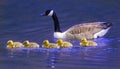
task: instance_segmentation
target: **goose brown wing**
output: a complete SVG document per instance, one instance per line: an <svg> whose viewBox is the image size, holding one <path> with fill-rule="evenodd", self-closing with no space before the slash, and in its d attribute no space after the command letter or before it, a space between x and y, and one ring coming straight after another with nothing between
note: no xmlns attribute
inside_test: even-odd
<svg viewBox="0 0 120 69"><path fill-rule="evenodd" d="M92 34L96 33L102 30L104 28L100 25L102 24L100 22L96 23L98 22L94 23L86 23L80 24L73 26L67 30L67 33L75 34L86 33L88 32Z"/></svg>
<svg viewBox="0 0 120 69"><path fill-rule="evenodd" d="M101 24L103 22L96 22L94 23L84 23L73 26L66 31L66 36L73 39L74 37L74 39L78 39L84 37L88 38L89 39L93 38L93 35L98 32L102 30L103 28Z"/></svg>

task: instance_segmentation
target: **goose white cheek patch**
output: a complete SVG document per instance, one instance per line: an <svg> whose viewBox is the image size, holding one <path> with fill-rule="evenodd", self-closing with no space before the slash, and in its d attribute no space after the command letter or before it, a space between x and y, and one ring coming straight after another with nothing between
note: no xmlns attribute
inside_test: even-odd
<svg viewBox="0 0 120 69"><path fill-rule="evenodd" d="M48 16L52 16L54 12L53 11L52 9L49 14L48 15Z"/></svg>

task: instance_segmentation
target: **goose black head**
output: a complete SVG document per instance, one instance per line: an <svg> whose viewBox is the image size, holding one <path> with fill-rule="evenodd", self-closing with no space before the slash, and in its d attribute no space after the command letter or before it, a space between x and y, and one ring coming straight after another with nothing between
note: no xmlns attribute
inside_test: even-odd
<svg viewBox="0 0 120 69"><path fill-rule="evenodd" d="M40 14L43 16L53 16L54 12L53 10L46 10L44 14Z"/></svg>
<svg viewBox="0 0 120 69"><path fill-rule="evenodd" d="M44 16L51 16L54 22L54 31L57 32L61 32L59 22L58 18L56 14L53 10L46 10L44 14L41 15Z"/></svg>

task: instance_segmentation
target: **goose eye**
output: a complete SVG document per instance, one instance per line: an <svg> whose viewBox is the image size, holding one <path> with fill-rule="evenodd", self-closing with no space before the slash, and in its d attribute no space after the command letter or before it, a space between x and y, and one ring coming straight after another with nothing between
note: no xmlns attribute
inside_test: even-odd
<svg viewBox="0 0 120 69"><path fill-rule="evenodd" d="M45 14L45 15L49 15L49 14L51 10L47 10Z"/></svg>

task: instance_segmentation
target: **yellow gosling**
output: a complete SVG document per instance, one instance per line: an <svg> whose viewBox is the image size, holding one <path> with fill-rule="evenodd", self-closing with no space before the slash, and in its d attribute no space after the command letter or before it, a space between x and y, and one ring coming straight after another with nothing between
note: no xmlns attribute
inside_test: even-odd
<svg viewBox="0 0 120 69"><path fill-rule="evenodd" d="M89 41L85 38L84 38L82 39L81 40L80 45L83 46L97 46L97 43L93 41Z"/></svg>
<svg viewBox="0 0 120 69"><path fill-rule="evenodd" d="M48 40L44 40L42 46L44 48L59 48L58 44L52 43L51 44Z"/></svg>
<svg viewBox="0 0 120 69"><path fill-rule="evenodd" d="M88 46L97 46L98 44L97 43L93 41L89 41L88 44Z"/></svg>
<svg viewBox="0 0 120 69"><path fill-rule="evenodd" d="M83 46L87 46L88 41L86 40L88 39L85 38L81 39L80 45Z"/></svg>
<svg viewBox="0 0 120 69"><path fill-rule="evenodd" d="M72 43L65 41L61 40L63 39L59 39L58 38L57 43L60 47L61 48L69 48L73 46Z"/></svg>
<svg viewBox="0 0 120 69"><path fill-rule="evenodd" d="M27 48L39 48L39 44L34 42L30 42L27 40L23 42L24 47Z"/></svg>
<svg viewBox="0 0 120 69"><path fill-rule="evenodd" d="M14 48L19 48L23 47L23 44L20 42L13 42L12 40L8 40L7 44L7 48L11 49Z"/></svg>

